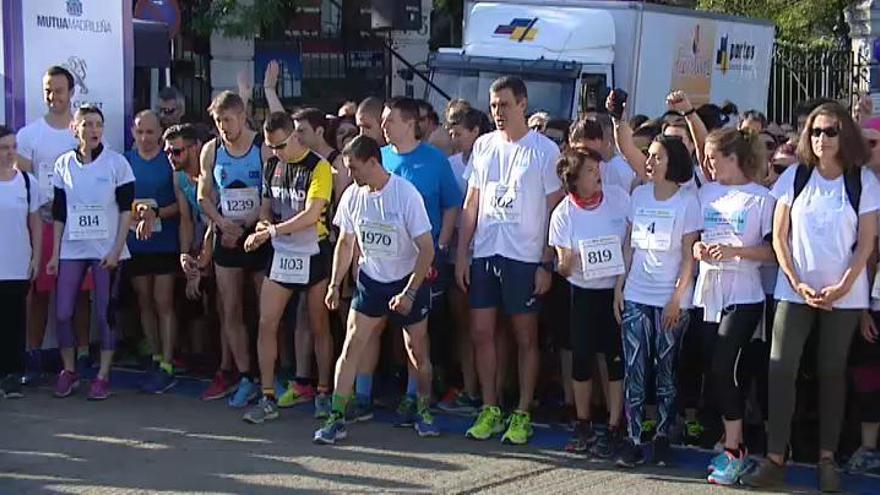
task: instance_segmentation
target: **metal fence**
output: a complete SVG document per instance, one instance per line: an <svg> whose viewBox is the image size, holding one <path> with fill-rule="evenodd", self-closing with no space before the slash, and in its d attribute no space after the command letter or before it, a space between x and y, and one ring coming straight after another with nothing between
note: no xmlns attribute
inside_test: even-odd
<svg viewBox="0 0 880 495"><path fill-rule="evenodd" d="M847 46L828 48L809 48L780 43L776 43L772 63L767 113L770 121L796 124L794 113L799 103L816 98L828 98L838 100L849 105L853 104L859 92L863 89L868 63L864 54L854 52Z"/></svg>

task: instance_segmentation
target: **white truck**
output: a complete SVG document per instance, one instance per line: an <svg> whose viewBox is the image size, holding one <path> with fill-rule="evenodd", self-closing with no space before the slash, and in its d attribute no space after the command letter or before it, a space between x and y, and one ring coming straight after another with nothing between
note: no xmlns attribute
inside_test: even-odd
<svg viewBox="0 0 880 495"><path fill-rule="evenodd" d="M685 90L695 105L731 101L741 110L754 109L766 112L775 30L771 22L633 1L572 0L530 0L490 1L472 0L465 3L463 46L459 48L442 48L430 55L428 63L432 81L451 97L465 98L481 109L488 109L488 87L500 75L517 75L526 81L529 93L529 112L543 110L556 117L575 118L586 108L602 108L609 88L622 88L629 93L628 107L630 114L661 115L665 110L665 96L674 89ZM437 108L444 108L447 99L428 87L426 97Z"/></svg>

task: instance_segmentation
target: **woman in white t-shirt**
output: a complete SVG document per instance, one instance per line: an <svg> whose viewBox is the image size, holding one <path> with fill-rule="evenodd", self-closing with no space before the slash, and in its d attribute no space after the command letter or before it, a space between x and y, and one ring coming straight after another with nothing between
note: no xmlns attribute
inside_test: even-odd
<svg viewBox="0 0 880 495"><path fill-rule="evenodd" d="M596 366L597 354L603 354L608 373L602 388L608 392L607 400L609 412L608 431L597 439L593 452L598 457L609 458L622 438L621 421L623 405L623 354L618 317L615 313L615 303L621 304L625 270L623 254L628 248L630 201L628 191L614 185L602 184L600 167L602 156L589 149L581 151L566 151L557 162L557 171L567 195L556 207L551 216L548 243L556 249L558 272L570 282L569 337L572 354L572 384L577 421L574 433L565 450L572 452L582 452L588 449L593 435L590 414L593 370Z"/></svg>
<svg viewBox="0 0 880 495"><path fill-rule="evenodd" d="M692 255L692 248L701 227L699 203L693 188L681 187L692 178L693 168L690 153L678 137L658 136L650 146L645 169L650 182L636 188L632 193L630 219L632 249L626 254L631 255L624 291L625 307L615 304L615 311L622 316L623 345L626 365L625 386L629 438L617 457L617 464L622 467L633 467L645 461L641 437L645 406L646 378L651 375L655 377L659 419L654 440L654 462L664 466L669 460L669 432L676 417L676 362L682 334L688 323L692 298L694 261ZM653 367L653 373L647 373L647 366Z"/></svg>
<svg viewBox="0 0 880 495"><path fill-rule="evenodd" d="M0 259L0 314L4 319L3 329L0 333L0 398L21 398L21 377L25 370L24 356L27 329L26 304L28 291L40 265L42 225L38 210L41 204L38 183L34 176L14 168L16 160L16 135L8 128L0 125L0 230L4 235L2 243L3 255Z"/></svg>
<svg viewBox="0 0 880 495"><path fill-rule="evenodd" d="M763 315L764 297L760 271L761 263L772 259L774 255L769 241L775 202L765 187L757 183L765 167L762 145L755 133L727 128L714 131L707 138L704 152L717 181L705 183L699 191L702 215L702 240L694 244L693 255L700 264L694 299L695 306L703 308L704 321L699 330L708 344L702 348L710 353L710 369L706 370L709 382L707 393L715 395L715 401L721 413L725 429L725 450L712 461L708 482L716 484L731 485L737 483L745 464L746 452L743 443L742 417L744 412L743 393L737 381L736 371L740 356L751 339Z"/></svg>
<svg viewBox="0 0 880 495"><path fill-rule="evenodd" d="M846 109L834 102L818 106L809 116L798 146L800 164L789 167L778 180L771 192L777 200L774 218L773 243L780 267L775 296L778 302L774 323L769 374L768 456L754 473L743 477L743 482L754 487L772 487L784 484L784 456L789 439L796 396L795 382L805 342L814 326L819 335L818 356L820 426L818 478L821 491L840 491L840 482L834 461L845 408L846 383L845 372L849 349L863 310L869 308L869 286L865 268L877 236L877 211L880 207L880 185L873 172L862 166L871 156L859 130Z"/></svg>
<svg viewBox="0 0 880 495"><path fill-rule="evenodd" d="M59 376L55 391L56 397L68 397L79 385L79 377L75 371L74 353L75 341L72 328L77 293L87 270L91 271L95 288L96 314L102 342L100 369L96 378L91 383L88 399L101 400L110 397L109 372L117 337L109 321L111 294L117 280L119 261L130 258L126 245L127 234L130 227L135 178L128 162L121 154L104 147L102 143L104 120L101 110L93 106L82 106L75 113L73 125L79 142L76 150L61 155L56 162L53 178L54 196L53 204L54 230L53 254L47 265L47 273L57 276L56 301L56 331L64 367Z"/></svg>

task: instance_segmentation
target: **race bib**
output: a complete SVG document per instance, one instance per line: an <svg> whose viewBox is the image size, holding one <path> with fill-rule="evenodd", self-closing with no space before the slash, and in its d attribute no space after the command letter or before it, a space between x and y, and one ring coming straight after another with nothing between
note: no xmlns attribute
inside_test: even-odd
<svg viewBox="0 0 880 495"><path fill-rule="evenodd" d="M68 232L69 240L104 240L109 238L109 230L107 222L107 216L105 207L100 205L71 205L68 212L68 216L66 225Z"/></svg>
<svg viewBox="0 0 880 495"><path fill-rule="evenodd" d="M582 240L578 242L584 279L589 280L621 275L625 270L621 244L619 236L613 235Z"/></svg>
<svg viewBox="0 0 880 495"><path fill-rule="evenodd" d="M704 230L701 236L702 242L706 244L718 244L727 246L740 247L742 246L742 241L735 231L729 227L716 227L716 228Z"/></svg>
<svg viewBox="0 0 880 495"><path fill-rule="evenodd" d="M359 233L362 249L365 255L378 258L387 258L397 256L399 247L399 235L397 229L393 224L381 222L373 222L364 220L360 224L360 231Z"/></svg>
<svg viewBox="0 0 880 495"><path fill-rule="evenodd" d="M497 182L488 183L487 189L488 199L488 216L500 222L509 223L515 223L520 222L522 210L522 202L516 187L503 185Z"/></svg>
<svg viewBox="0 0 880 495"><path fill-rule="evenodd" d="M149 198L142 199L135 199L132 205L132 217L133 219L135 214L137 205L141 204L145 204L151 208L158 208L158 204L156 200ZM152 233L158 233L162 231L162 224L161 220L157 215L153 225ZM130 229L132 232L136 232L137 226L137 222L132 222Z"/></svg>
<svg viewBox="0 0 880 495"><path fill-rule="evenodd" d="M632 229L631 240L634 247L645 250L654 250L665 251L670 248L675 218L674 211L669 209L651 208L638 208L635 213Z"/></svg>
<svg viewBox="0 0 880 495"><path fill-rule="evenodd" d="M285 248L276 246L274 254L269 278L274 281L284 283L307 284L310 276L310 260L311 256L303 253L297 253Z"/></svg>
<svg viewBox="0 0 880 495"><path fill-rule="evenodd" d="M40 162L36 167L40 192L44 199L50 199L54 197L54 188L52 182L54 175L54 167L52 163L44 162Z"/></svg>
<svg viewBox="0 0 880 495"><path fill-rule="evenodd" d="M259 190L256 188L239 188L237 189L224 189L220 191L221 208L221 212L224 217L234 220L246 220L254 218L257 210L260 205Z"/></svg>

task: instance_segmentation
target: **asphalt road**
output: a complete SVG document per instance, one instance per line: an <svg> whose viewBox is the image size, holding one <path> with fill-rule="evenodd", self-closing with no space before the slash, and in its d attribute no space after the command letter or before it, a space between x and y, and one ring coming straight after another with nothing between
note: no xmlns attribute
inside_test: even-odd
<svg viewBox="0 0 880 495"><path fill-rule="evenodd" d="M87 403L83 393L65 400L51 398L49 388L32 390L26 399L0 401L0 493L97 493L101 494L158 493L288 494L293 493L597 493L678 494L730 493L727 489L708 485L700 468L709 457L704 453L677 449L678 469L645 468L634 471L622 471L605 462L591 461L561 452L565 433L546 430L537 432L531 446L519 448L501 445L499 441L474 442L462 436L467 420L441 415L439 423L445 434L437 439L420 439L412 429L394 429L382 415L372 422L350 426L348 439L337 446L319 446L310 442L316 423L309 408L284 410L280 419L260 426L243 423L240 413L221 403L205 403L193 398L200 384L192 382L165 396L145 396L125 387L114 388L114 397L103 403ZM855 493L880 493L880 478L847 479L847 486ZM801 485L809 485L815 479L808 469L791 472Z"/></svg>

